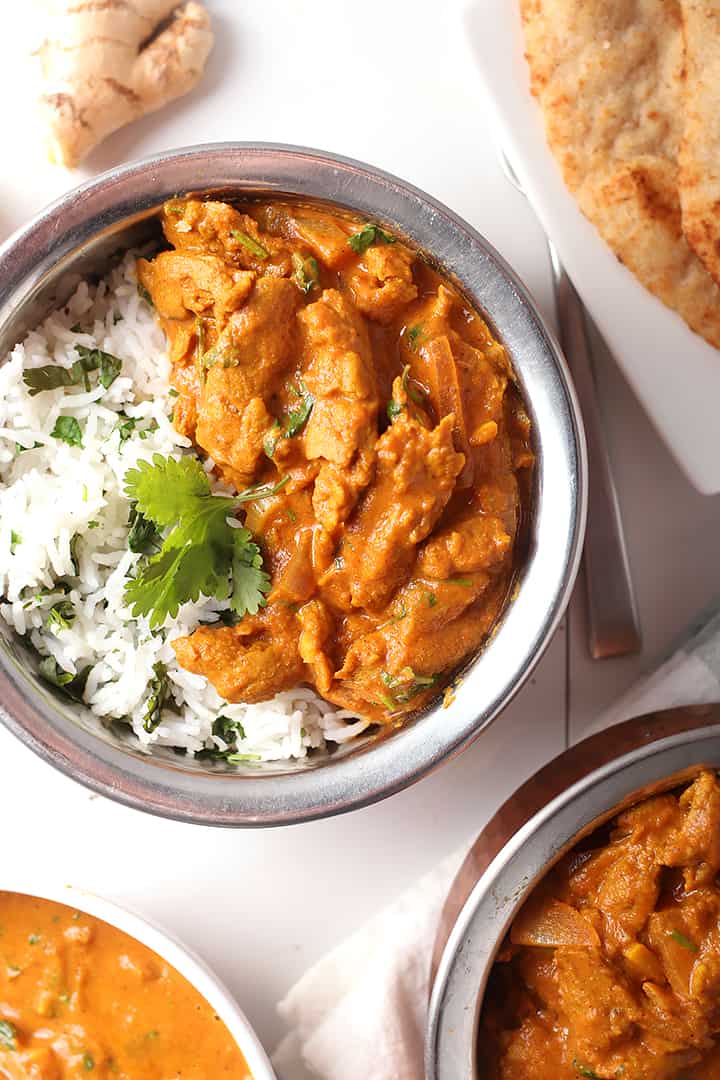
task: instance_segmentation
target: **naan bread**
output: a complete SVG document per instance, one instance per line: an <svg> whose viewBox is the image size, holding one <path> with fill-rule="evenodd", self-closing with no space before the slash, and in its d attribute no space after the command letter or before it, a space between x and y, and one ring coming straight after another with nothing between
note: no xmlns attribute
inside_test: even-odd
<svg viewBox="0 0 720 1080"><path fill-rule="evenodd" d="M720 347L720 290L684 238L678 186L678 153L683 130L684 45L679 0L520 0L533 90L543 110L549 144L561 167L566 182L582 209L617 255L653 293L682 315L686 322L715 346Z"/></svg>
<svg viewBox="0 0 720 1080"><path fill-rule="evenodd" d="M683 19L687 74L684 99L684 135L680 147L680 178L679 183L683 228L689 242L715 280L720 282L720 126L720 0L681 0Z"/></svg>

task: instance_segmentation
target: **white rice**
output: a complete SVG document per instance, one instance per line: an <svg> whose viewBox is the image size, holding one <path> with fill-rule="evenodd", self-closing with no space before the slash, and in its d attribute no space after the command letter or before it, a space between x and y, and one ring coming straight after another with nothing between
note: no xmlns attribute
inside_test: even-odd
<svg viewBox="0 0 720 1080"><path fill-rule="evenodd" d="M304 758L310 750L352 739L368 724L329 704L308 688L298 687L261 704L226 704L206 679L179 668L170 641L215 618L229 604L208 599L182 606L176 619L167 619L162 632L151 632L147 618L134 618L123 599L126 578L141 557L127 547L129 502L123 491L125 471L157 453L176 457L192 452L190 441L177 433L170 422L174 399L169 392L166 341L150 306L138 294L131 254L96 288L83 282L65 308L53 314L12 351L0 370L0 615L19 635L26 635L41 656L52 656L63 671L76 674L89 668L83 699L100 721L120 720L130 724L142 746L164 745L188 750L227 749L221 738L212 735L212 725L220 714L240 723L245 736L237 741L237 752L253 761ZM53 362L69 368L76 359L75 345L100 348L122 359L122 371L108 390L67 388L30 395L23 381L23 371ZM172 701L155 730L147 733L143 725L155 663L167 666ZM50 435L60 415L77 418L82 430L82 448L72 446ZM69 628L54 631L46 626L50 609L63 598L71 601L76 615ZM138 421L134 432L122 442L119 429L126 416ZM79 573L75 577L71 546L74 537ZM67 596L56 583L65 578L71 586Z"/></svg>

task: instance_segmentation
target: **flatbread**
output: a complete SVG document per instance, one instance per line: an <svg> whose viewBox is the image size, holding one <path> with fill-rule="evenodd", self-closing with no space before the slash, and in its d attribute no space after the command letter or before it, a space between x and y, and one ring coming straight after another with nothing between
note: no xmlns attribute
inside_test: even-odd
<svg viewBox="0 0 720 1080"><path fill-rule="evenodd" d="M680 172L679 183L683 228L689 242L715 280L720 280L720 1L716 0L681 0L687 72L684 96L684 131L679 154Z"/></svg>
<svg viewBox="0 0 720 1080"><path fill-rule="evenodd" d="M679 0L520 0L533 91L543 111L549 145L582 209L617 255L652 292L716 347L720 347L720 290L684 237L678 183L678 152L684 128L684 44Z"/></svg>

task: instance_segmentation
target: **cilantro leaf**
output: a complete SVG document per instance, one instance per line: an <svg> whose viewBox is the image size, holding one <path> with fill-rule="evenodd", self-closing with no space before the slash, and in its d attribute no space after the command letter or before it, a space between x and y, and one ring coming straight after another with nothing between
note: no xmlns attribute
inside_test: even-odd
<svg viewBox="0 0 720 1080"><path fill-rule="evenodd" d="M317 261L313 256L304 257L298 252L292 253L292 262L293 268L292 279L301 292L308 294L319 282L319 269Z"/></svg>
<svg viewBox="0 0 720 1080"><path fill-rule="evenodd" d="M293 391L297 396L301 398L301 402L297 409L290 411L287 415L287 424L284 433L284 438L292 438L301 432L309 418L315 403L315 398L308 390L303 381L299 380L300 391Z"/></svg>
<svg viewBox="0 0 720 1080"><path fill-rule="evenodd" d="M198 459L188 456L182 458L178 461L155 454L152 461L141 460L134 469L128 470L125 477L125 492L132 501L136 502L138 511L161 527L168 527L177 523L185 515L194 511L196 498L210 496L210 483Z"/></svg>
<svg viewBox="0 0 720 1080"><path fill-rule="evenodd" d="M104 389L108 389L120 373L122 366L122 360L112 354L96 348L92 349L82 346L75 346L83 369L87 372L99 370L99 380Z"/></svg>
<svg viewBox="0 0 720 1080"><path fill-rule="evenodd" d="M254 256L262 261L266 260L269 256L269 252L261 244L248 234L233 228L230 232L233 238Z"/></svg>
<svg viewBox="0 0 720 1080"><path fill-rule="evenodd" d="M247 612L254 615L265 602L265 595L270 589L270 577L263 569L263 562L259 547L251 541L250 531L243 528L234 530L234 542L232 568L233 589L230 601L232 610Z"/></svg>
<svg viewBox="0 0 720 1080"><path fill-rule="evenodd" d="M347 243L356 254L362 254L371 246L375 244L392 244L396 242L396 238L376 224L371 223L367 223L362 229L348 238Z"/></svg>
<svg viewBox="0 0 720 1080"><path fill-rule="evenodd" d="M55 633L69 628L75 619L75 610L71 601L67 600L62 600L52 606L48 614L46 625L47 629Z"/></svg>
<svg viewBox="0 0 720 1080"><path fill-rule="evenodd" d="M162 709L169 693L169 685L166 665L159 661L153 665L154 678L149 685L149 696L146 702L143 724L144 730L149 733L153 732L161 722Z"/></svg>
<svg viewBox="0 0 720 1080"><path fill-rule="evenodd" d="M57 418L55 425L50 436L65 442L69 445L73 446L82 447L82 432L78 420L74 417L62 415Z"/></svg>
<svg viewBox="0 0 720 1080"><path fill-rule="evenodd" d="M159 543L159 535L155 524L138 511L135 503L131 503L128 524L130 528L128 536L128 546L130 551L147 555L157 550Z"/></svg>
<svg viewBox="0 0 720 1080"><path fill-rule="evenodd" d="M232 498L212 495L208 478L197 459L186 456L179 461L156 454L151 462L142 461L126 474L125 492L136 504L136 511L160 527L170 529L159 552L142 565L136 577L126 583L125 594L135 616L147 615L153 628L162 624L167 616L175 617L182 603L198 600L201 595L230 600L232 610L239 614L254 613L264 604L271 580L263 570L260 551L246 528L235 528L228 522L241 503L271 495L287 482L287 477L274 487L262 486Z"/></svg>
<svg viewBox="0 0 720 1080"><path fill-rule="evenodd" d="M122 362L118 357L97 348L93 349L79 345L75 347L78 359L68 368L53 364L27 370L23 374L23 380L32 397L42 392L65 387L84 385L85 390L91 390L89 374L99 370L99 380L104 389L108 389L116 379L122 367Z"/></svg>

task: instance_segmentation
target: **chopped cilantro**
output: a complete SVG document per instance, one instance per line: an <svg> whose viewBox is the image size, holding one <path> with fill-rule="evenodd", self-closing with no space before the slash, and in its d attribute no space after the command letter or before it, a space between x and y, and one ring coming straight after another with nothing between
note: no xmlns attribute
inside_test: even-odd
<svg viewBox="0 0 720 1080"><path fill-rule="evenodd" d="M11 530L10 537L10 545L11 553L22 541L22 536L13 530Z"/></svg>
<svg viewBox="0 0 720 1080"><path fill-rule="evenodd" d="M69 629L75 618L75 610L71 601L67 600L62 600L55 604L49 611L46 622L46 628L56 634L63 630Z"/></svg>
<svg viewBox="0 0 720 1080"><path fill-rule="evenodd" d="M230 718L221 714L213 723L212 728L212 734L222 739L225 743L230 744L234 743L237 738L246 739L246 734L241 722Z"/></svg>
<svg viewBox="0 0 720 1080"><path fill-rule="evenodd" d="M34 933L29 935L28 940L29 944L32 945L38 944L40 941L40 936Z"/></svg>
<svg viewBox="0 0 720 1080"><path fill-rule="evenodd" d="M266 260L269 256L268 250L252 237L246 233L239 230L234 229L230 231L233 238L254 256L262 261Z"/></svg>
<svg viewBox="0 0 720 1080"><path fill-rule="evenodd" d="M24 446L17 441L15 445L17 454L20 454L29 450L32 450L43 447L42 443L35 441L32 446L28 447Z"/></svg>
<svg viewBox="0 0 720 1080"><path fill-rule="evenodd" d="M394 244L396 238L376 224L367 223L360 231L354 234L347 239L348 244L356 254L362 254L371 246L375 244Z"/></svg>
<svg viewBox="0 0 720 1080"><path fill-rule="evenodd" d="M62 690L75 700L81 701L90 670L90 665L75 675L63 670L52 656L46 656L38 663L38 672L44 680Z"/></svg>
<svg viewBox="0 0 720 1080"><path fill-rule="evenodd" d="M319 267L316 259L312 256L304 257L297 252L293 252L292 259L293 270L292 279L299 289L305 294L309 293L312 289L319 284Z"/></svg>
<svg viewBox="0 0 720 1080"><path fill-rule="evenodd" d="M69 445L73 446L82 447L82 432L78 420L74 417L62 415L58 417L50 436L65 442Z"/></svg>
<svg viewBox="0 0 720 1080"><path fill-rule="evenodd" d="M14 1024L6 1020L0 1020L0 1046L8 1050L13 1051L17 1051L17 1030Z"/></svg>
<svg viewBox="0 0 720 1080"><path fill-rule="evenodd" d="M473 585L473 581L471 578L463 577L456 577L452 578L445 579L446 584L454 585L464 587L470 587Z"/></svg>
<svg viewBox="0 0 720 1080"><path fill-rule="evenodd" d="M578 1075L585 1078L588 1080L602 1080L595 1071L588 1067L581 1064L575 1058L573 1061L573 1066Z"/></svg>
<svg viewBox="0 0 720 1080"><path fill-rule="evenodd" d="M407 329L405 335L408 345L412 351L416 351L420 340L424 335L424 329L422 324L417 324Z"/></svg>
<svg viewBox="0 0 720 1080"><path fill-rule="evenodd" d="M118 415L122 418L122 422L118 426L121 444L127 440L132 434L135 429L137 422L134 418L127 417L123 412Z"/></svg>
<svg viewBox="0 0 720 1080"><path fill-rule="evenodd" d="M302 431L310 416L315 402L314 396L310 393L302 380L299 381L300 392L293 390L296 395L302 399L300 404L297 409L290 411L287 415L286 427L284 434L284 438L292 438Z"/></svg>
<svg viewBox="0 0 720 1080"><path fill-rule="evenodd" d="M79 563L78 550L80 539L80 534L75 534L72 538L69 545L70 557L74 575L79 576Z"/></svg>
<svg viewBox="0 0 720 1080"><path fill-rule="evenodd" d="M84 1071L91 1071L95 1068L95 1063L93 1058L90 1053L86 1052L83 1056L82 1061Z"/></svg>
<svg viewBox="0 0 720 1080"><path fill-rule="evenodd" d="M153 665L154 676L149 685L149 695L146 703L143 721L143 727L146 732L150 733L154 731L161 721L162 710L169 691L169 683L167 677L167 667L159 661Z"/></svg>
<svg viewBox="0 0 720 1080"><path fill-rule="evenodd" d="M436 594L432 592L428 592L426 595L428 606L432 608L432 607L436 606L437 602L437 598Z"/></svg>
<svg viewBox="0 0 720 1080"><path fill-rule="evenodd" d="M279 422L276 418L263 439L263 449L267 457L272 459L279 440L282 436L282 429Z"/></svg>
<svg viewBox="0 0 720 1080"><path fill-rule="evenodd" d="M667 933L669 937L682 947L689 951L694 952L698 952L698 947L694 942L681 932L677 930L672 930Z"/></svg>
<svg viewBox="0 0 720 1080"><path fill-rule="evenodd" d="M404 411L405 407L394 399L391 399L387 405L387 416L391 422L399 416Z"/></svg>
<svg viewBox="0 0 720 1080"><path fill-rule="evenodd" d="M94 530L100 526L100 522L94 519L87 522L87 526L88 530Z"/></svg>

